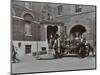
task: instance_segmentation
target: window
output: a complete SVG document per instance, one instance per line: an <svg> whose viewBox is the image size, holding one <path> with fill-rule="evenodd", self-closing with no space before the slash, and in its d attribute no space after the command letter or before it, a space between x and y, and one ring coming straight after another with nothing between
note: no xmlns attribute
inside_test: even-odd
<svg viewBox="0 0 100 75"><path fill-rule="evenodd" d="M16 15L15 10L16 9L12 8L12 15L15 16Z"/></svg>
<svg viewBox="0 0 100 75"><path fill-rule="evenodd" d="M47 11L47 6L45 5L42 9L42 13L46 13Z"/></svg>
<svg viewBox="0 0 100 75"><path fill-rule="evenodd" d="M75 12L82 12L82 9L80 5L76 5L75 8Z"/></svg>
<svg viewBox="0 0 100 75"><path fill-rule="evenodd" d="M41 47L42 51L46 52L46 47Z"/></svg>
<svg viewBox="0 0 100 75"><path fill-rule="evenodd" d="M25 45L25 53L27 54L31 53L31 45Z"/></svg>
<svg viewBox="0 0 100 75"><path fill-rule="evenodd" d="M61 14L63 8L61 4L60 6L57 6L58 11L58 15L62 15Z"/></svg>
<svg viewBox="0 0 100 75"><path fill-rule="evenodd" d="M31 33L31 24L28 22L26 22L25 25L25 36L32 36Z"/></svg>
<svg viewBox="0 0 100 75"><path fill-rule="evenodd" d="M30 4L29 3L25 3L25 7L29 9Z"/></svg>

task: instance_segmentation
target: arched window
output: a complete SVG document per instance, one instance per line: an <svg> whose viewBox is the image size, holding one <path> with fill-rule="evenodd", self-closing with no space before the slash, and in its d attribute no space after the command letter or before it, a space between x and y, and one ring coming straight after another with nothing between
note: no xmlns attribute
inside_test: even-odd
<svg viewBox="0 0 100 75"><path fill-rule="evenodd" d="M25 36L31 36L32 35L31 32L31 23L29 22L25 22L24 30L25 34Z"/></svg>
<svg viewBox="0 0 100 75"><path fill-rule="evenodd" d="M31 26L33 19L32 15L31 15L27 13L24 15L24 22L25 20L24 25L24 32L25 36L32 36L32 24Z"/></svg>

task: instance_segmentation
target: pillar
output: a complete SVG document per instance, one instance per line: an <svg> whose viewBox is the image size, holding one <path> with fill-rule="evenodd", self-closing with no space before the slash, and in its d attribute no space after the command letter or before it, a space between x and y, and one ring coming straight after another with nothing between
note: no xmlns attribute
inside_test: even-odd
<svg viewBox="0 0 100 75"><path fill-rule="evenodd" d="M47 47L46 45L47 52L48 50L48 45L47 34L47 25L44 25L45 31L45 40Z"/></svg>
<svg viewBox="0 0 100 75"><path fill-rule="evenodd" d="M58 34L60 35L61 30L59 25L58 27Z"/></svg>

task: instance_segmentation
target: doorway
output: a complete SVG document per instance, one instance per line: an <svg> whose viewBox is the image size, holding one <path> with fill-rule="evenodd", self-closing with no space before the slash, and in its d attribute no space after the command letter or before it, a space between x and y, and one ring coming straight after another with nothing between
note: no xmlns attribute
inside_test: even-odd
<svg viewBox="0 0 100 75"><path fill-rule="evenodd" d="M48 43L52 34L53 39L58 30L58 26L48 26L47 29L47 35Z"/></svg>
<svg viewBox="0 0 100 75"><path fill-rule="evenodd" d="M76 37L77 37L81 38L83 33L86 32L86 28L84 26L80 25L77 25L73 27L72 28L70 32L70 38L73 39Z"/></svg>

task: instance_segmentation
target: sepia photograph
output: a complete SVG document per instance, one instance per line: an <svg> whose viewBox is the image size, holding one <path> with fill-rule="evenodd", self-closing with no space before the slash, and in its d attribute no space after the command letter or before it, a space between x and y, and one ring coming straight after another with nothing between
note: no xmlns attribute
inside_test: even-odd
<svg viewBox="0 0 100 75"><path fill-rule="evenodd" d="M76 71L85 70L95 70L96 68L96 6L94 5L89 5L73 4L55 3L43 2L27 1L11 0L11 74L23 74L51 72L69 71L73 71L78 70Z"/></svg>

